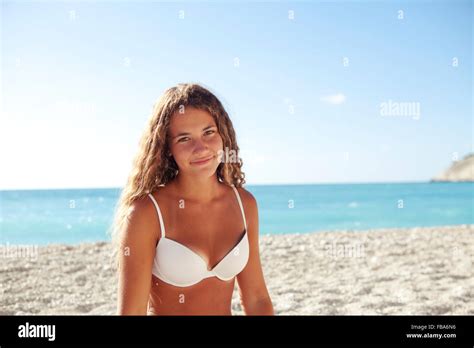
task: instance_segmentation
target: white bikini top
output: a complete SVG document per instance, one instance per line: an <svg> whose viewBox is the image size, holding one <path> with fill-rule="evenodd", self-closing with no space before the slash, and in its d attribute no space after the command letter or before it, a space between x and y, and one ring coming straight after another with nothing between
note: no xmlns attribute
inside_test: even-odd
<svg viewBox="0 0 474 348"><path fill-rule="evenodd" d="M158 214L162 234L156 247L156 251L152 270L152 274L168 284L180 287L185 287L193 285L207 278L215 276L222 280L227 281L231 279L241 272L246 265L249 258L249 246L246 220L241 200L237 189L232 184L232 187L237 197L242 214L245 228L245 233L236 246L227 253L214 267L210 268L202 257L186 246L171 239L166 238L165 228L161 212L157 202L151 194L148 194L155 206Z"/></svg>

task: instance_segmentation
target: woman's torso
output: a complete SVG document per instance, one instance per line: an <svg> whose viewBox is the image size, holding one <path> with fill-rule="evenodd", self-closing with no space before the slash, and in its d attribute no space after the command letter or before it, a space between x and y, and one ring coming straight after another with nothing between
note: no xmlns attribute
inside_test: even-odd
<svg viewBox="0 0 474 348"><path fill-rule="evenodd" d="M161 187L151 194L158 204L162 216L167 243L177 243L178 250L184 248L188 249L194 253L196 260L209 266L208 271L224 259L231 256L228 252L238 245L242 245L247 232L238 200L232 188L224 184L220 184L220 193L215 200L207 204L200 204L184 200L176 193L172 185ZM231 315L231 301L235 283L235 277L228 280L223 280L215 276L209 276L190 286L179 286L173 285L159 278L153 273L148 308L148 314L161 315ZM158 238L163 238L160 232ZM154 217L158 219L158 214Z"/></svg>

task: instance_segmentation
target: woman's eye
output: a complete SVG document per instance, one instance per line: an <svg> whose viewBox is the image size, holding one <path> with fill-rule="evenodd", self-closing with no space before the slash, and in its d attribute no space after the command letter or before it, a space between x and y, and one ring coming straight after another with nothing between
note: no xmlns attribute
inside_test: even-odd
<svg viewBox="0 0 474 348"><path fill-rule="evenodd" d="M177 140L177 142L184 142L190 139L188 138L190 137L182 137ZM215 133L215 130L209 130L204 133L206 135L210 135Z"/></svg>

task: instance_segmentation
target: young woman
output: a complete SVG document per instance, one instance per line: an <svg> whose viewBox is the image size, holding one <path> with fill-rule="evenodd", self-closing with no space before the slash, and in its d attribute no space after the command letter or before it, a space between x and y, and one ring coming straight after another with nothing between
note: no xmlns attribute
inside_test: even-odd
<svg viewBox="0 0 474 348"><path fill-rule="evenodd" d="M244 175L241 171L242 162L236 155L239 150L231 120L216 96L206 89L196 84L181 84L167 90L155 106L147 127L140 142L140 148L131 173L120 199L114 229L114 240L117 246L118 268L118 315L230 315L232 295L236 278L243 311L248 315L274 315L273 306L264 280L259 253L258 209L255 198L241 186L245 183Z"/></svg>

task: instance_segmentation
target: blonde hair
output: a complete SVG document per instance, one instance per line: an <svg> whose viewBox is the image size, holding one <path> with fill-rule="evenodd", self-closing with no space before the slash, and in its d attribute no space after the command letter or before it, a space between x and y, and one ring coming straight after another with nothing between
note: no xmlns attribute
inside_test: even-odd
<svg viewBox="0 0 474 348"><path fill-rule="evenodd" d="M171 116L182 107L192 107L208 112L213 117L223 141L223 148L229 151L233 150L238 154L239 148L237 144L234 128L228 115L218 98L207 89L197 84L179 84L166 90L155 105L139 144L139 149L133 162L132 169L125 186L122 191L117 206L111 232L114 249L114 258L117 263L118 241L121 230L126 226L132 204L136 201L157 189L160 186L165 185L176 177L179 168L171 155L167 140ZM219 181L241 188L245 181L245 174L241 171L242 161L238 156L237 161L230 162L226 161L221 162L216 170Z"/></svg>

